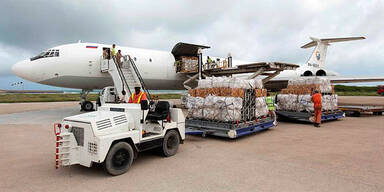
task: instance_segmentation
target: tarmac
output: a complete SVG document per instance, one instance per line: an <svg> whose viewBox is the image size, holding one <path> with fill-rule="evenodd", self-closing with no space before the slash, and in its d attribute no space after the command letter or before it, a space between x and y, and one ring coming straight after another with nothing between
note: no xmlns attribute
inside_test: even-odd
<svg viewBox="0 0 384 192"><path fill-rule="evenodd" d="M216 137L187 136L184 144L180 146L178 153L173 157L165 158L151 152L141 153L127 173L120 176L113 177L106 174L101 166L89 168L75 165L55 170L55 139L53 131L53 123L58 122L64 117L81 113L77 102L61 102L59 103L32 103L0 104L0 191L142 191L280 191L384 191L384 116L363 115L362 117L347 117L341 120L324 123L321 128L315 128L310 124L287 122L280 122L278 126L269 130L234 140L224 139ZM362 97L355 99L358 104L369 100L373 102L384 103L384 97ZM345 98L340 97L340 102Z"/></svg>

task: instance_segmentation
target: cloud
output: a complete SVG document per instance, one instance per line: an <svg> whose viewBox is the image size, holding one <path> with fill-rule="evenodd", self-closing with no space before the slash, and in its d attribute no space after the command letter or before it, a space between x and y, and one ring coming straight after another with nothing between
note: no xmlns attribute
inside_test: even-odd
<svg viewBox="0 0 384 192"><path fill-rule="evenodd" d="M384 74L384 70L381 66L384 62L381 52L384 44L383 32L384 24L381 20L384 16L384 2L377 0L359 0L352 3L347 0L315 0L271 1L267 0L255 1L251 0L233 1L172 0L158 1L128 1L124 0L98 1L75 1L61 0L57 1L39 0L32 1L26 0L19 1L3 0L0 9L0 74L10 74L10 66L17 61L32 56L47 48L62 44L76 42L80 39L84 42L114 43L127 46L155 49L170 51L175 43L180 41L210 45L213 49L207 50L207 54L218 56L226 56L230 51L235 59L258 61L283 61L293 63L304 63L309 57L311 49L300 49L300 46L308 42L308 36L320 37L366 36L368 40L342 43L330 46L327 58L327 66L331 69L346 74ZM361 70L361 64L367 65Z"/></svg>
<svg viewBox="0 0 384 192"><path fill-rule="evenodd" d="M31 53L26 50L21 48L8 45L5 45L0 42L0 76L7 76L11 75L11 71L10 70L12 65L18 61L22 60L29 57Z"/></svg>

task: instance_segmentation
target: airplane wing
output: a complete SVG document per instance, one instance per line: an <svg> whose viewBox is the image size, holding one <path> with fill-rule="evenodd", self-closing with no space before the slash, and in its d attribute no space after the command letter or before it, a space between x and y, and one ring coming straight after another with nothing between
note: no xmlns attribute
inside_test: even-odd
<svg viewBox="0 0 384 192"><path fill-rule="evenodd" d="M384 76L378 77L373 77L369 76L365 77L358 76L356 77L350 76L351 77L336 76L328 76L327 78L333 83L351 83L368 82L379 82L383 81L384 83Z"/></svg>
<svg viewBox="0 0 384 192"><path fill-rule="evenodd" d="M368 76L364 77L360 76L353 77L355 76L322 76L329 79L330 79L331 83L353 83L372 82L384 82L384 76L378 77L377 75L376 77L372 76ZM277 91L287 87L287 86L289 79L292 79L292 77L275 77L266 83L266 88L270 90Z"/></svg>

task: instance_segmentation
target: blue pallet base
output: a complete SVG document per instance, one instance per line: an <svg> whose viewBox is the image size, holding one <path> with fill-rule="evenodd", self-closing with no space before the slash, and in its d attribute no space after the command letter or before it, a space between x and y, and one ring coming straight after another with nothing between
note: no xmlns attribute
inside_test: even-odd
<svg viewBox="0 0 384 192"><path fill-rule="evenodd" d="M274 126L273 121L272 121L264 123L255 125L254 125L247 127L241 128L236 130L236 136L239 137L251 134L257 132L265 130L270 128Z"/></svg>
<svg viewBox="0 0 384 192"><path fill-rule="evenodd" d="M268 129L274 126L273 120L269 118L262 121L256 122L249 122L237 124L235 123L215 122L211 121L190 119L186 120L186 126L185 124L186 129L185 134L188 135L203 135L201 136L212 135L222 137L232 138L232 139L247 135Z"/></svg>
<svg viewBox="0 0 384 192"><path fill-rule="evenodd" d="M331 114L322 114L322 121L337 120L335 119L343 118L344 116L344 112L339 112L341 113Z"/></svg>
<svg viewBox="0 0 384 192"><path fill-rule="evenodd" d="M187 128L185 130L185 135L203 135L204 132L200 130L195 130Z"/></svg>
<svg viewBox="0 0 384 192"><path fill-rule="evenodd" d="M299 121L306 122L311 122L310 119L310 117L314 114L306 112L301 112L283 111L276 111L277 116L278 114L279 119L286 119ZM335 112L331 112L327 114L328 113L324 112L322 114L322 121L327 121L339 119L345 117L344 114L345 113L341 111L337 111Z"/></svg>

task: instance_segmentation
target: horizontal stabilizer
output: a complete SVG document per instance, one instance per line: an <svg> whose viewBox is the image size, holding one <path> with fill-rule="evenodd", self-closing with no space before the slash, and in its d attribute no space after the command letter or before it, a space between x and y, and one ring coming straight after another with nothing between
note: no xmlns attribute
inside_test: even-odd
<svg viewBox="0 0 384 192"><path fill-rule="evenodd" d="M355 37L339 38L332 38L320 39L312 38L311 36L312 41L302 46L301 48L308 48L316 46L319 42L326 44L326 45L330 43L337 42L350 41L354 40L358 40L365 39L365 37Z"/></svg>

